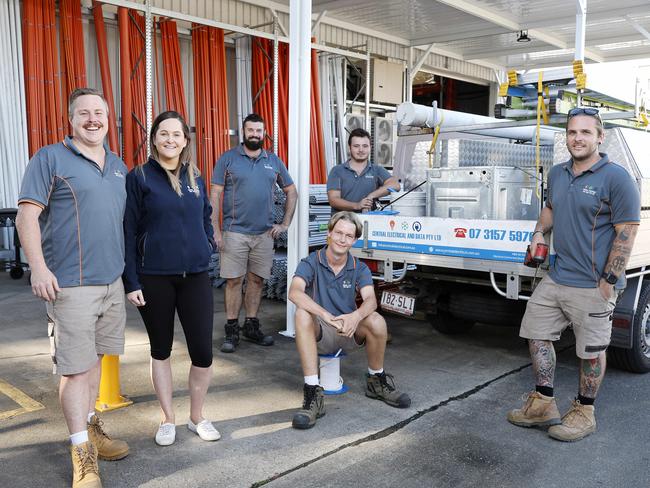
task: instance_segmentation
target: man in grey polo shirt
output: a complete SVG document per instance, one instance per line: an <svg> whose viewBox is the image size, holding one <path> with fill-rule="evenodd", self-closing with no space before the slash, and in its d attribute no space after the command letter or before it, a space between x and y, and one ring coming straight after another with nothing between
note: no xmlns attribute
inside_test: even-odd
<svg viewBox="0 0 650 488"><path fill-rule="evenodd" d="M359 212L372 210L376 199L386 195L392 190L399 191L400 185L397 179L391 176L386 169L369 161L370 149L370 136L368 132L359 128L351 131L348 140L350 159L347 161L332 168L328 177L327 184L328 199L332 209L332 214L344 210Z"/></svg>
<svg viewBox="0 0 650 488"><path fill-rule="evenodd" d="M94 410L99 387L102 354L123 354L125 317L124 298L121 276L124 265L123 216L126 198L125 185L126 165L105 147L104 141L108 128L108 107L103 97L96 89L76 89L69 97L69 113L72 135L60 143L43 147L33 156L26 169L19 198L17 229L31 269L31 285L34 294L46 301L48 324L55 373L61 375L59 395L64 416L70 433L73 468L73 486L101 487L97 459L116 460L125 457L129 450L125 442L109 438L104 432Z"/></svg>
<svg viewBox="0 0 650 488"><path fill-rule="evenodd" d="M411 402L409 396L396 390L392 376L384 372L384 356L387 336L386 321L375 311L377 306L371 274L367 266L348 252L362 233L362 225L354 212L342 211L332 216L328 224L328 246L312 253L299 263L289 289L289 298L297 307L295 318L296 343L299 353L304 376L304 405L293 417L293 428L306 429L314 426L317 419L325 415L323 389L319 384L317 354L336 354L339 349L357 349L365 346L368 360L368 373L366 377L366 396L383 401L392 407L407 408ZM356 302L357 291L361 296L363 303L357 309Z"/></svg>
<svg viewBox="0 0 650 488"><path fill-rule="evenodd" d="M572 158L567 162L553 167L548 176L548 199L536 225L531 244L531 251L534 255L538 245L544 243L544 235L552 230L556 258L549 272L535 290L528 303L519 334L528 340L536 383L535 391L529 393L523 408L510 411L507 417L512 424L526 427L551 425L548 432L551 437L563 441L577 441L596 430L594 401L605 372L606 350L610 342L612 314L618 294L625 287L625 272L640 220L640 199L636 183L624 168L610 161L607 155L598 151L604 137L602 122L595 108L577 108L569 111L566 132L567 146ZM553 386L556 358L553 344L570 323L576 338L576 354L580 358L579 391L569 410L561 419L553 394Z"/></svg>
<svg viewBox="0 0 650 488"><path fill-rule="evenodd" d="M226 279L225 304L227 319L225 326L225 337L220 351L228 353L234 352L239 343L239 316L242 304L242 288L244 277L246 277L246 291L243 300L246 316L243 329L243 337L264 347L274 344L273 337L262 333L257 315L262 293L263 280L270 278L274 252L273 247L275 237L289 228L296 207L297 191L283 162L274 154L263 149L265 134L264 121L258 114L249 114L243 122L244 143L223 154L217 162L213 174L210 200L213 208L212 218L215 231L214 238L220 253L220 276ZM286 195L284 218L281 224L273 224L274 192L277 184ZM223 220L220 227L219 218L223 196Z"/></svg>

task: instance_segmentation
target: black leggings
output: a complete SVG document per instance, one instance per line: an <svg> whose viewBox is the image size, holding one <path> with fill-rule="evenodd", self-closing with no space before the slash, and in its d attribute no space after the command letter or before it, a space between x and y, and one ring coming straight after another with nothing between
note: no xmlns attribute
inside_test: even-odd
<svg viewBox="0 0 650 488"><path fill-rule="evenodd" d="M138 308L144 322L150 341L151 357L158 360L164 360L170 357L173 341L175 312L177 312L184 332L192 365L203 368L209 367L212 363L213 299L211 283L207 272L184 275L143 275L139 276L146 305Z"/></svg>

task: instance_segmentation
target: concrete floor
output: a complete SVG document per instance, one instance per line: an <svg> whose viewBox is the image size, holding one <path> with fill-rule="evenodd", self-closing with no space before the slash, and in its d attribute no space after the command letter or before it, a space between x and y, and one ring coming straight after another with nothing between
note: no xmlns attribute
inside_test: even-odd
<svg viewBox="0 0 650 488"><path fill-rule="evenodd" d="M128 441L132 452L124 461L100 463L104 487L168 487L249 486L268 483L274 486L428 486L543 486L526 482L525 472L559 472L550 461L565 463L572 450L549 439L539 432L515 428L503 420L505 413L531 385L527 348L513 329L478 326L469 335L452 337L438 334L426 323L395 317L387 317L394 340L387 350L386 370L394 375L399 388L412 396L411 409L395 409L364 396L365 353L359 350L343 359L342 375L350 390L344 395L326 398L327 413L312 430L298 431L291 428L291 416L302 402L302 377L294 342L276 333L276 345L267 349L243 341L236 354L220 354L224 318L222 290L215 290L214 377L204 412L222 433L221 441L206 444L185 428L189 407L186 381L189 363L180 326L177 331L173 360L178 440L173 446L161 448L153 440L160 412L149 379L149 352L146 332L135 309L128 305L127 348L121 359L121 391L135 402L131 407L103 414L108 433ZM0 487L68 487L71 478L66 429L57 400L57 378L52 376L43 304L33 296L25 280L15 281L0 273L0 378L46 407L0 421ZM576 364L568 339L558 370L565 384L559 406L565 410L576 383ZM266 332L277 332L285 329L285 302L263 301L260 317ZM0 413L17 407L9 397L0 394ZM601 446L599 457L611 453L603 447L604 435L591 437ZM617 373L621 377L647 383L647 378ZM530 454L526 450L531 439L538 443ZM584 463L577 465L587 474L594 472ZM621 394L639 391L632 383ZM550 479L546 486L569 486ZM649 407L650 401L646 393L639 401ZM581 454L590 444L578 444ZM638 475L648 471L641 462Z"/></svg>

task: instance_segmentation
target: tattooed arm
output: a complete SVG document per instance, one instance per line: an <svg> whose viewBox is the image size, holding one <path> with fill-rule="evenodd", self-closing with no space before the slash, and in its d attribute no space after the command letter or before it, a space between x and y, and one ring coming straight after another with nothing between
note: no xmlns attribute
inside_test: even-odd
<svg viewBox="0 0 650 488"><path fill-rule="evenodd" d="M553 226L553 209L546 205L541 212L538 221L537 221L531 241L531 254L535 256L537 245L545 243L544 234L549 233Z"/></svg>
<svg viewBox="0 0 650 488"><path fill-rule="evenodd" d="M622 223L615 225L616 237L612 245L604 271L606 273L611 273L620 277L625 271L633 247L639 224L637 223ZM612 292L613 286L601 279L599 284L600 290L604 297L610 298Z"/></svg>

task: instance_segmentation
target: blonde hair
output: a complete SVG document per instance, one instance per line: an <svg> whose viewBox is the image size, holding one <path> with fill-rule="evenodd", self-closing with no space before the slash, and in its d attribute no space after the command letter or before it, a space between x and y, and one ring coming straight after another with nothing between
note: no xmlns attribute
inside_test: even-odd
<svg viewBox="0 0 650 488"><path fill-rule="evenodd" d="M188 143L182 150L179 156L179 165L176 171L169 170L163 167L167 175L172 188L179 196L183 196L179 177L181 165L188 165L188 175L189 183L192 188L197 188L196 180L200 175L200 171L191 158L190 139L190 131L189 127L181 114L175 111L168 111L160 113L153 122L150 134L150 144L152 158L159 162L159 155L154 143L157 131L160 124L164 121L170 119L177 119L181 124L184 136ZM200 197L199 192L194 192L195 196Z"/></svg>
<svg viewBox="0 0 650 488"><path fill-rule="evenodd" d="M355 227L355 237L358 239L362 234L363 228L361 223L358 217L354 212L346 211L339 211L333 215L330 219L328 223L328 231L332 232L335 226L338 222L342 220L352 223Z"/></svg>

